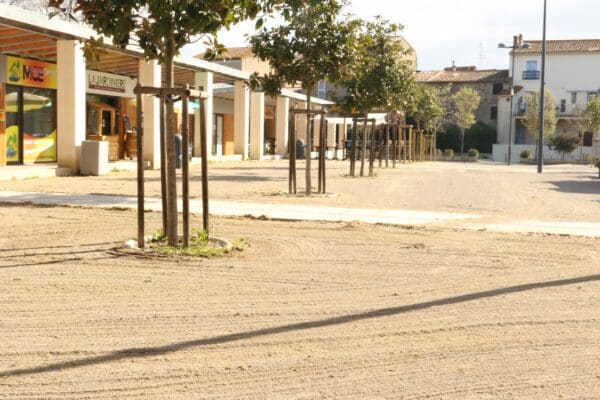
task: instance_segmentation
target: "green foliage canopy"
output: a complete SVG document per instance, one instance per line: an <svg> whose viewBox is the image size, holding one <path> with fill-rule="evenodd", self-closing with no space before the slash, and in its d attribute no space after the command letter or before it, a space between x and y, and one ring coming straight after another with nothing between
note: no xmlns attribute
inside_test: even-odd
<svg viewBox="0 0 600 400"><path fill-rule="evenodd" d="M48 0L48 6L55 10L55 14L65 14L74 19L81 20L88 24L99 33L112 39L113 45L123 48L130 44L137 43L149 59L157 59L162 64L168 64L184 45L189 44L197 35L204 35L211 44L219 46L215 38L218 31L246 19L260 17L262 13L270 12L272 8L285 1L279 0L205 0L201 1L177 0Z"/></svg>
<svg viewBox="0 0 600 400"><path fill-rule="evenodd" d="M249 40L254 54L262 61L269 61L272 69L271 73L261 76L254 73L249 82L254 89L259 88L271 96L279 94L283 85L299 83L308 95L320 80L327 80L334 83L339 81L342 67L348 60L351 43L352 25L341 14L347 4L345 0L307 0L305 1L286 1L277 8L285 20L284 24L271 28L264 27Z"/></svg>
<svg viewBox="0 0 600 400"><path fill-rule="evenodd" d="M536 137L539 135L540 125L539 113L540 105L540 92L538 91L535 95L531 93L526 93L525 96L526 111L523 117L523 123L530 134ZM554 134L556 127L556 99L550 89L546 88L545 91L545 103L544 107L545 111L544 120L544 137L547 138Z"/></svg>
<svg viewBox="0 0 600 400"><path fill-rule="evenodd" d="M346 114L355 115L367 113L374 109L391 112L396 111L405 111L413 101L411 96L414 92L415 80L413 71L408 61L402 59L408 52L396 37L403 27L377 16L373 21L368 22L357 20L352 22L354 36L350 46L352 51L343 71L341 85L348 93L337 101Z"/></svg>
<svg viewBox="0 0 600 400"><path fill-rule="evenodd" d="M579 137L575 136L565 135L556 135L550 139L549 144L551 148L557 150L561 155L564 160L565 155L573 152L579 145L581 141Z"/></svg>
<svg viewBox="0 0 600 400"><path fill-rule="evenodd" d="M417 124L417 130L422 128L427 130L436 128L440 126L443 119L447 112L442 99L445 94L446 89L441 90L431 86L423 84L414 84L412 95L408 98L412 101L408 108L408 117L412 118Z"/></svg>
<svg viewBox="0 0 600 400"><path fill-rule="evenodd" d="M589 122L589 126L596 132L600 131L600 94L596 94L598 95L591 96L589 100L586 108L584 114Z"/></svg>
<svg viewBox="0 0 600 400"><path fill-rule="evenodd" d="M473 88L463 87L452 96L453 113L452 113L454 121L458 127L464 130L470 128L476 121L474 113L479 106L480 102L480 96Z"/></svg>

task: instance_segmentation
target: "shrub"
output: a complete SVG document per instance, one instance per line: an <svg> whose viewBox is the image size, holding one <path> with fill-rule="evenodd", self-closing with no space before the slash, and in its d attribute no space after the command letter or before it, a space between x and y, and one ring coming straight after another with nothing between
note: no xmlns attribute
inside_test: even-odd
<svg viewBox="0 0 600 400"><path fill-rule="evenodd" d="M526 149L524 150L522 150L520 154L520 158L526 160L530 158L531 156L531 151Z"/></svg>
<svg viewBox="0 0 600 400"><path fill-rule="evenodd" d="M580 141L579 137L570 135L560 134L552 137L549 141L550 148L554 149L560 153L564 160L565 155L573 152L579 145Z"/></svg>
<svg viewBox="0 0 600 400"><path fill-rule="evenodd" d="M479 156L479 151L476 149L473 148L469 149L467 153L470 158L478 158Z"/></svg>
<svg viewBox="0 0 600 400"><path fill-rule="evenodd" d="M484 123L479 121L465 132L465 148L471 148L476 149L481 153L492 153L493 144L496 143L497 134L496 129ZM456 152L460 152L460 128L454 124L449 124L445 127L445 131L439 131L437 135L437 143L439 148L444 149L452 149Z"/></svg>
<svg viewBox="0 0 600 400"><path fill-rule="evenodd" d="M444 156L450 158L454 157L454 150L452 149L445 149L444 152Z"/></svg>

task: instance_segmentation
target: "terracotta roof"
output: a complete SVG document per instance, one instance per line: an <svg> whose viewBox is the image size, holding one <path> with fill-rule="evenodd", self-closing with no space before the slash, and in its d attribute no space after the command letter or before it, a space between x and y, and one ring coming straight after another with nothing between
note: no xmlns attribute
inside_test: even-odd
<svg viewBox="0 0 600 400"><path fill-rule="evenodd" d="M250 47L231 47L226 49L226 50L221 56L217 57L217 60L242 59L250 58L255 57ZM197 58L204 59L204 53L194 56Z"/></svg>
<svg viewBox="0 0 600 400"><path fill-rule="evenodd" d="M600 52L600 39L583 39L579 40L547 40L547 53L570 53L593 52ZM518 54L524 54L541 53L542 49L542 41L532 41L526 40L523 42L532 44L530 49L523 48L514 50Z"/></svg>
<svg viewBox="0 0 600 400"><path fill-rule="evenodd" d="M422 71L418 72L416 77L418 82L435 83L454 83L477 82L500 82L508 79L508 70L467 70L457 67L456 71L452 70L436 71Z"/></svg>

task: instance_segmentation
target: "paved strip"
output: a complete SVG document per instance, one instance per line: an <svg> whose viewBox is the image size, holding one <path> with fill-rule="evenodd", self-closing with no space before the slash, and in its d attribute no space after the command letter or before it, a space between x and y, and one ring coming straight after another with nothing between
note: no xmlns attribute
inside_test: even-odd
<svg viewBox="0 0 600 400"><path fill-rule="evenodd" d="M386 210L328 207L291 204L278 204L239 202L216 200L210 200L210 214L218 216L241 216L264 217L276 220L336 221L355 221L373 224L387 224L409 226L421 225L466 219L476 217L476 215L455 213L399 210ZM7 203L30 203L40 205L53 205L137 209L137 198L133 197L108 195L88 194L27 193L19 192L0 192L0 201ZM161 211L161 200L157 198L145 198L145 208L154 211ZM190 211L195 214L202 214L202 202L198 200L190 200ZM179 211L183 207L179 203Z"/></svg>
<svg viewBox="0 0 600 400"><path fill-rule="evenodd" d="M346 208L307 205L240 202L217 200L210 200L210 213L217 216L264 217L275 220L319 221L336 222L360 222L372 224L386 224L402 226L433 226L445 228L511 233L534 233L567 235L600 238L600 223L584 222L545 221L527 220L492 222L493 216L482 216L473 214L403 210L389 210ZM30 203L40 205L54 205L111 208L137 209L137 201L136 197L91 194L25 193L21 192L0 192L0 202L16 204ZM146 210L161 211L161 200L157 198L145 198ZM190 211L195 214L202 214L202 202L198 200L190 200Z"/></svg>

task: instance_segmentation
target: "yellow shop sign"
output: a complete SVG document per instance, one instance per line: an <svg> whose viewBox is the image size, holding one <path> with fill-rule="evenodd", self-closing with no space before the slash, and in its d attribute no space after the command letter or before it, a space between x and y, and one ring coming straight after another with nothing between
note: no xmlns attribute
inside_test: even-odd
<svg viewBox="0 0 600 400"><path fill-rule="evenodd" d="M56 65L54 64L11 56L6 56L7 83L15 85L53 89L56 89L56 83L57 79L56 72Z"/></svg>

